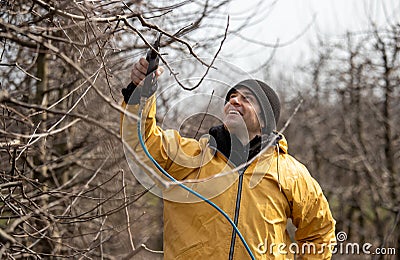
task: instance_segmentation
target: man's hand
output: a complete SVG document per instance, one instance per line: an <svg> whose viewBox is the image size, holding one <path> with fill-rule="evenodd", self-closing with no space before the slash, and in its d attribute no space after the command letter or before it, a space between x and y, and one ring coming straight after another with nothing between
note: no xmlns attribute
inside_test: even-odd
<svg viewBox="0 0 400 260"><path fill-rule="evenodd" d="M125 88L121 90L122 94L123 94L125 103L128 104L132 105L134 104L138 104L140 99L142 90L141 88L137 90L131 99L131 96L137 87L142 87L144 83L144 80L146 76L148 65L149 67L149 62L144 58L140 58L134 65L131 71L131 76L130 74L131 82L126 88ZM156 70L155 71L155 75L157 78L162 74L164 70L162 67L158 66Z"/></svg>
<svg viewBox="0 0 400 260"><path fill-rule="evenodd" d="M131 76L130 74L131 80L136 86L142 86L143 84L143 80L144 80L146 76L147 70L149 64L147 60L146 59L142 57L134 65L131 71ZM155 72L156 77L158 77L162 74L164 70L163 68L159 66Z"/></svg>

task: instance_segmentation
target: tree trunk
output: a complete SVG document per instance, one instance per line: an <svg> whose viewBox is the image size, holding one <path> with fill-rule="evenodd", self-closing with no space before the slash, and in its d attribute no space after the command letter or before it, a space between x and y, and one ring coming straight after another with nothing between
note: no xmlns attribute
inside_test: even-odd
<svg viewBox="0 0 400 260"><path fill-rule="evenodd" d="M48 106L48 92L47 94L48 86L48 67L47 54L45 50L43 50L38 54L37 65L37 76L40 80L37 85L35 101L36 104L40 104L43 108ZM38 143L39 147L39 153L36 159L35 164L40 166L40 170L37 172L37 176L35 176L41 183L45 181L48 177L47 168L45 163L47 154L46 149L46 139L42 138ZM47 131L47 127L46 122L47 118L47 114L44 110L36 117L36 124L40 124L39 125L37 132L42 133Z"/></svg>

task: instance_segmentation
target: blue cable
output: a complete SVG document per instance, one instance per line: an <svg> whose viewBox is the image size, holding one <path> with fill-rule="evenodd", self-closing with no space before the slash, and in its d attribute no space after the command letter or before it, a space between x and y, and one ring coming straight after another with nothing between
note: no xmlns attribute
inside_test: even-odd
<svg viewBox="0 0 400 260"><path fill-rule="evenodd" d="M197 192L179 182L160 166L156 160L152 156L149 152L146 146L142 137L141 130L141 125L142 113L146 99L141 98L140 102L139 115L138 125L137 130L140 143L144 151L147 156L157 168L159 170L173 182L177 184L184 189L209 204L225 217L234 229L245 247L248 253L252 260L255 260L255 256L253 254L251 250L238 228L230 217L219 207L214 203Z"/></svg>

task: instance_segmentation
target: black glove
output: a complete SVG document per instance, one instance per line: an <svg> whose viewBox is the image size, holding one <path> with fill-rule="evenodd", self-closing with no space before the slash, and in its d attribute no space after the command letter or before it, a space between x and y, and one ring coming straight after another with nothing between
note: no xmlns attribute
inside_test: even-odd
<svg viewBox="0 0 400 260"><path fill-rule="evenodd" d="M141 90L140 88L136 91L134 90L138 87L132 82L131 81L127 87L122 89L121 91L123 95L125 103L131 105L140 104ZM131 99L132 92L133 94L134 92L134 97L133 95Z"/></svg>

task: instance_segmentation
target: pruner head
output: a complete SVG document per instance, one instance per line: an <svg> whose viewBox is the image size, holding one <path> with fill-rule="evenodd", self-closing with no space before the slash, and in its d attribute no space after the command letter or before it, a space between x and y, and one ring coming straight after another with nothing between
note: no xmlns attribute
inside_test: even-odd
<svg viewBox="0 0 400 260"><path fill-rule="evenodd" d="M160 41L162 34L161 32L158 32L156 40L153 46L154 48L158 50L160 46Z"/></svg>
<svg viewBox="0 0 400 260"><path fill-rule="evenodd" d="M162 33L160 32L159 32L154 43L153 45L152 43L152 48L154 49L150 49L148 53L149 59L156 59L158 54L157 52L159 51L160 43L160 41ZM154 51L155 50L157 51Z"/></svg>

